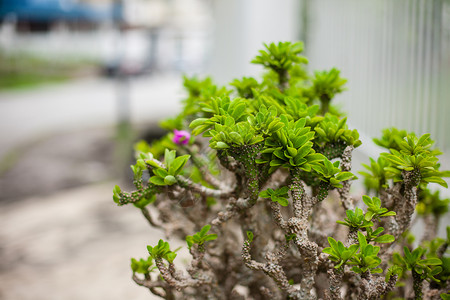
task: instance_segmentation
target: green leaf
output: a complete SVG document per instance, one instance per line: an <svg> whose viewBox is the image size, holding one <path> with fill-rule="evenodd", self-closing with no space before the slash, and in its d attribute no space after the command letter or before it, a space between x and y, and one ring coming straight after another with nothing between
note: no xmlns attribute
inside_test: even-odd
<svg viewBox="0 0 450 300"><path fill-rule="evenodd" d="M359 244L362 250L363 249L364 249L367 245L366 237L360 232L358 230L357 236L358 234L358 238Z"/></svg>
<svg viewBox="0 0 450 300"><path fill-rule="evenodd" d="M201 236L207 235L205 234L210 230L211 226L212 225L206 224L208 225L203 226L199 233L200 235Z"/></svg>
<svg viewBox="0 0 450 300"><path fill-rule="evenodd" d="M164 178L168 175L170 174L164 169L162 168L156 168L158 169L153 169L153 173L159 177Z"/></svg>
<svg viewBox="0 0 450 300"><path fill-rule="evenodd" d="M210 235L206 235L203 240L206 242L207 241L209 241L216 240L218 236L217 234L208 234Z"/></svg>
<svg viewBox="0 0 450 300"><path fill-rule="evenodd" d="M175 177L171 175L167 175L164 179L164 183L168 185L172 185L176 183L177 183L177 181Z"/></svg>
<svg viewBox="0 0 450 300"><path fill-rule="evenodd" d="M376 268L369 271L372 273L381 273L384 271L380 268Z"/></svg>
<svg viewBox="0 0 450 300"><path fill-rule="evenodd" d="M272 190L270 189L262 191L261 191L259 195L259 197L264 198L270 198L272 194L269 190ZM272 191L273 193L273 190Z"/></svg>
<svg viewBox="0 0 450 300"><path fill-rule="evenodd" d="M151 178L150 176L149 182L150 182L156 185L163 186L167 185L164 180L163 178L156 176L152 176Z"/></svg>
<svg viewBox="0 0 450 300"><path fill-rule="evenodd" d="M168 167L172 164L176 156L176 151L174 150L170 150L166 148L165 151L164 162L167 168Z"/></svg>
<svg viewBox="0 0 450 300"><path fill-rule="evenodd" d="M297 155L297 151L296 149L291 147L287 147L287 149L289 153L292 157L295 157Z"/></svg>
<svg viewBox="0 0 450 300"><path fill-rule="evenodd" d="M336 177L336 179L337 179L342 182L345 181L346 181L355 177L351 172L343 172L339 173Z"/></svg>
<svg viewBox="0 0 450 300"><path fill-rule="evenodd" d="M289 235L285 235L286 242L289 242L297 237L296 234L293 233Z"/></svg>
<svg viewBox="0 0 450 300"><path fill-rule="evenodd" d="M173 252L169 252L171 253L166 254L165 258L169 263L173 263L174 259L176 258L177 254Z"/></svg>
<svg viewBox="0 0 450 300"><path fill-rule="evenodd" d="M271 200L280 204L280 205L285 207L289 205L289 203L288 199L287 199L283 197L280 197L274 196L270 199L273 199Z"/></svg>
<svg viewBox="0 0 450 300"><path fill-rule="evenodd" d="M388 212L381 214L380 217L393 216L397 215L396 214L396 212L392 211L388 211Z"/></svg>
<svg viewBox="0 0 450 300"><path fill-rule="evenodd" d="M333 250L334 249L336 252L338 248L338 244L337 242L334 238L330 237L327 238L329 244Z"/></svg>
<svg viewBox="0 0 450 300"><path fill-rule="evenodd" d="M148 204L153 203L156 199L156 195L151 195L147 198L142 198L134 203L132 204L136 207L141 209L148 205Z"/></svg>
<svg viewBox="0 0 450 300"><path fill-rule="evenodd" d="M243 145L244 144L244 140L240 134L236 132L231 132L229 133L231 140L232 138L233 142L239 145Z"/></svg>
<svg viewBox="0 0 450 300"><path fill-rule="evenodd" d="M117 185L115 185L113 189L113 192L116 194L120 194L121 192L121 188Z"/></svg>
<svg viewBox="0 0 450 300"><path fill-rule="evenodd" d="M373 217L375 214L375 212L371 211L367 211L369 212L366 212L365 216L365 220L370 221L371 221Z"/></svg>
<svg viewBox="0 0 450 300"><path fill-rule="evenodd" d="M192 128L194 128L199 126L203 124L204 123L209 119L207 118L199 118L194 120L190 123L189 127Z"/></svg>
<svg viewBox="0 0 450 300"><path fill-rule="evenodd" d="M433 176L429 177L424 178L424 181L429 182L437 183L438 184L446 188L448 188L448 185L446 181L439 177Z"/></svg>
<svg viewBox="0 0 450 300"><path fill-rule="evenodd" d="M276 190L276 194L279 195L284 195L288 193L289 189L289 187L288 186L284 186Z"/></svg>
<svg viewBox="0 0 450 300"><path fill-rule="evenodd" d="M395 240L394 236L387 234L385 235L383 235L378 237L374 239L375 242L380 243L391 243L395 241Z"/></svg>
<svg viewBox="0 0 450 300"><path fill-rule="evenodd" d="M247 233L246 231L247 237L250 243L254 241L253 240L254 236L252 231L247 231Z"/></svg>
<svg viewBox="0 0 450 300"><path fill-rule="evenodd" d="M168 172L169 170L169 174L175 176L179 174L189 159L190 157L190 155L184 155L176 158L169 167Z"/></svg>
<svg viewBox="0 0 450 300"><path fill-rule="evenodd" d="M186 236L186 241L189 249L191 248L194 243L193 238L193 236Z"/></svg>
<svg viewBox="0 0 450 300"><path fill-rule="evenodd" d="M229 148L229 145L225 144L227 143L221 142L217 142L216 144L216 148L219 149L224 149Z"/></svg>
<svg viewBox="0 0 450 300"><path fill-rule="evenodd" d="M438 258L427 258L429 259L419 260L419 262L420 264L425 265L441 265L442 263L442 261Z"/></svg>
<svg viewBox="0 0 450 300"><path fill-rule="evenodd" d="M336 223L347 226L350 226L350 224L346 222L338 220L337 219Z"/></svg>

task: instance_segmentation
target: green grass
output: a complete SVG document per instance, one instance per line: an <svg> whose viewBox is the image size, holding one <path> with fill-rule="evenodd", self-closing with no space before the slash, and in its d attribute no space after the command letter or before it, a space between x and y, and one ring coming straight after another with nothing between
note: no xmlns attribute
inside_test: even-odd
<svg viewBox="0 0 450 300"><path fill-rule="evenodd" d="M97 66L93 61L78 59L55 60L41 57L28 53L5 53L0 51L0 90L21 89L35 87L43 84L56 83L60 83L75 77L88 68L92 69Z"/></svg>

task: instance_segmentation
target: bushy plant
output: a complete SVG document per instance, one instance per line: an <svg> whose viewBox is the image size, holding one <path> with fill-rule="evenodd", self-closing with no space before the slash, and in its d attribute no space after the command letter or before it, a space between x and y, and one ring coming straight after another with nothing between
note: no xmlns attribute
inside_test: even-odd
<svg viewBox="0 0 450 300"><path fill-rule="evenodd" d="M175 265L176 251L172 251L168 242L160 240L158 244L148 246L149 256L140 260L132 259L133 280L157 296L168 299L380 299L448 297L450 272L447 248L450 240L435 238L438 221L450 201L427 189L430 182L448 187L443 178L449 174L440 170L437 156L441 153L432 147L433 142L428 133L419 137L403 130L389 129L375 142L389 151L369 163L361 174L371 195L353 197L350 193L352 182L358 178L351 172L352 151L361 145L358 132L347 127L346 120L331 103L335 95L343 91L346 81L335 68L308 76L304 65L308 61L302 56L303 44L287 42L267 45L252 62L263 66L267 70L262 80L246 77L232 81L232 89L216 86L211 79L184 78L188 96L179 116L161 123L170 133L151 145L141 140L136 146L136 164L132 166L136 191L126 192L115 186L113 199L119 205L134 204L152 226L163 229L168 239L184 238L192 258L184 273ZM417 205L419 216L426 218L427 233L419 247L413 247L408 231Z"/></svg>

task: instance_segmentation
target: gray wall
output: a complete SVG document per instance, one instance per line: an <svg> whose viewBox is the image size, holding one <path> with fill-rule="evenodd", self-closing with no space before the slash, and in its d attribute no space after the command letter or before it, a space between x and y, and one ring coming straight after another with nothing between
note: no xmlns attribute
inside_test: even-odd
<svg viewBox="0 0 450 300"><path fill-rule="evenodd" d="M251 60L258 54L258 50L262 48L263 43L282 41L295 41L299 39L300 5L300 1L292 0L212 0L212 6L215 25L208 73L219 83L224 84L237 77L259 75L262 67L250 64Z"/></svg>

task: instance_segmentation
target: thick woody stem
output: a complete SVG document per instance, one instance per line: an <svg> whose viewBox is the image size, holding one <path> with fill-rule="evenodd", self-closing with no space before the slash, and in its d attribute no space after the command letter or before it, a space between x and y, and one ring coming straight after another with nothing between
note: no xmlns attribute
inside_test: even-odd
<svg viewBox="0 0 450 300"><path fill-rule="evenodd" d="M281 92L282 92L289 88L289 75L288 70L284 69L279 69L281 70L277 70L277 72L279 79L279 88Z"/></svg>
<svg viewBox="0 0 450 300"><path fill-rule="evenodd" d="M225 198L232 196L233 190L216 190L208 188L200 184L192 182L192 181L178 174L177 179L180 186L190 190L193 192L198 193L206 197Z"/></svg>
<svg viewBox="0 0 450 300"><path fill-rule="evenodd" d="M155 263L159 270L161 275L168 284L174 288L179 291L187 287L191 286L212 285L212 279L207 276L199 276L195 279L190 279L178 274L173 264L169 264L169 268L166 267L161 258L156 258ZM176 274L174 278L174 274Z"/></svg>
<svg viewBox="0 0 450 300"><path fill-rule="evenodd" d="M403 232L410 227L413 213L414 213L417 202L417 187L420 181L420 174L419 170L414 170L412 171L403 171L402 176L404 181L402 187L403 191L403 195L402 199L403 205L398 208L397 214L396 218L399 226L399 233Z"/></svg>
<svg viewBox="0 0 450 300"><path fill-rule="evenodd" d="M324 115L329 111L329 105L331 101L331 99L327 96L329 95L324 95L320 97L321 105L321 114Z"/></svg>
<svg viewBox="0 0 450 300"><path fill-rule="evenodd" d="M269 200L273 218L278 226L285 231L287 231L288 228L287 223L284 219L281 212L279 204L275 202Z"/></svg>
<svg viewBox="0 0 450 300"><path fill-rule="evenodd" d="M156 258L155 261L155 263L159 270L161 275L167 283L171 286L175 288L179 291L183 288L187 286L188 285L183 284L180 282L179 282L174 278L169 270L164 264L161 258Z"/></svg>
<svg viewBox="0 0 450 300"><path fill-rule="evenodd" d="M361 274L360 288L360 292L358 296L358 300L366 300L371 298L371 294L373 286L372 277L370 271L367 271Z"/></svg>
<svg viewBox="0 0 450 300"><path fill-rule="evenodd" d="M356 228L350 227L349 232L347 238L347 247L351 245L359 243L358 242L358 237L357 232L358 234L358 229Z"/></svg>
<svg viewBox="0 0 450 300"><path fill-rule="evenodd" d="M147 275L145 279L141 279L137 277L135 273L133 273L132 278L135 283L141 286L148 288L154 295L158 296L167 300L175 300L175 298L172 291L172 287L165 282L163 281L152 281L148 275ZM164 293L163 293L156 289L157 288L161 288L166 292Z"/></svg>
<svg viewBox="0 0 450 300"><path fill-rule="evenodd" d="M262 143L251 145L244 145L240 147L233 147L228 150L231 156L243 166L244 170L244 174L246 181L246 189L245 193L249 203L250 207L254 205L258 201L259 187L259 170L258 166L255 161L256 158L263 147Z"/></svg>
<svg viewBox="0 0 450 300"><path fill-rule="evenodd" d="M297 297L298 291L291 285L290 285L286 275L281 265L277 263L273 262L261 263L256 261L252 259L250 252L250 243L247 239L244 243L242 250L242 257L246 266L253 270L258 270L264 272L265 274L273 279L279 288L287 292L291 297L290 299L303 299Z"/></svg>
<svg viewBox="0 0 450 300"><path fill-rule="evenodd" d="M354 201L351 196L350 194L350 190L352 182L351 180L347 180L342 183L343 187L339 189L338 190L341 200L343 206L345 210L350 210L354 209ZM342 172L350 172L351 168L352 152L354 148L353 146L347 146L344 151L341 157L341 168Z"/></svg>
<svg viewBox="0 0 450 300"><path fill-rule="evenodd" d="M309 222L309 218L312 212L312 208L315 203L316 199L311 197L305 193L303 183L300 179L300 169L296 168L291 170L292 181L290 186L294 209L294 217L290 218L288 222L289 232L296 234L294 242L302 256L303 262L303 274L300 285L301 289L298 294L301 299L310 299L314 298L311 293L314 283L314 278L316 274L318 266L318 257L317 253L318 245L315 243L310 241L308 237Z"/></svg>
<svg viewBox="0 0 450 300"><path fill-rule="evenodd" d="M240 210L237 204L237 202L233 197L229 204L225 207L225 210L218 212L216 217L211 221L211 225L214 226L219 226L224 223L228 221L230 219L238 215L238 214Z"/></svg>
<svg viewBox="0 0 450 300"><path fill-rule="evenodd" d="M413 270L412 271L413 282L414 298L416 300L421 300L423 297L423 280L421 274L419 274Z"/></svg>
<svg viewBox="0 0 450 300"><path fill-rule="evenodd" d="M293 204L294 216L298 218L302 216L303 208L303 198L304 200L306 194L305 191L304 185L300 178L300 174L301 170L297 168L293 168L295 169L291 169L291 173L292 179L290 186L291 195L292 195Z"/></svg>
<svg viewBox="0 0 450 300"><path fill-rule="evenodd" d="M327 299L332 300L342 300L341 292L341 288L343 281L342 282L343 276L343 272L342 270L338 270L333 268L334 269L329 269L327 272L329 279L330 284L329 293L326 294Z"/></svg>

